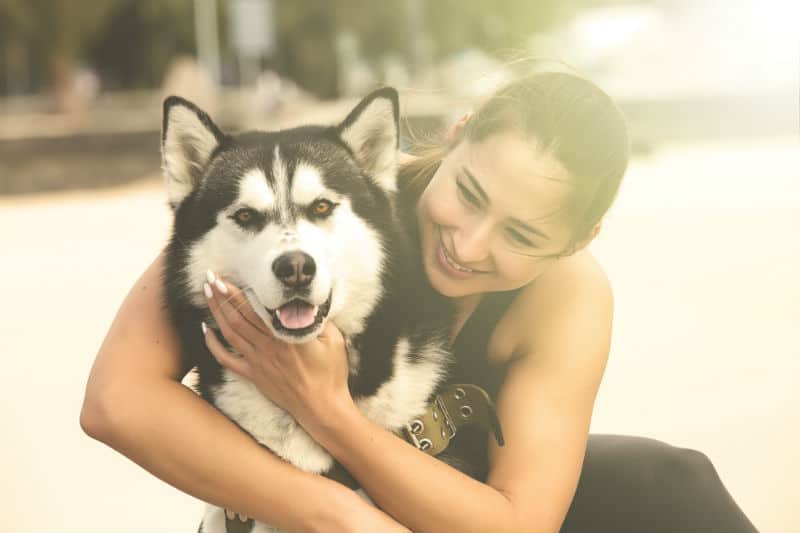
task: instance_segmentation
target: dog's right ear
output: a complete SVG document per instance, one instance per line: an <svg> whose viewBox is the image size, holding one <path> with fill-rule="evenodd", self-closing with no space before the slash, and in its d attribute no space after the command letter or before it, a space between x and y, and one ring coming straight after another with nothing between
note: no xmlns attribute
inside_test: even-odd
<svg viewBox="0 0 800 533"><path fill-rule="evenodd" d="M211 157L225 137L208 115L191 102L176 96L170 96L164 101L161 145L162 149L162 168L168 195L169 204L174 210L180 203L199 183Z"/></svg>
<svg viewBox="0 0 800 533"><path fill-rule="evenodd" d="M343 142L349 147L358 163L383 188L390 191L396 191L397 162L399 147L399 99L397 91L390 87L384 87L369 94L353 109L347 117L336 129Z"/></svg>

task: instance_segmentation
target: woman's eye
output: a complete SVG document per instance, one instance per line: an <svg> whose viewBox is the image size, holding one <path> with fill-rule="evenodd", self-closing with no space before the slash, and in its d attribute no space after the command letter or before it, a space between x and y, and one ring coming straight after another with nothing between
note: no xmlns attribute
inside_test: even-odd
<svg viewBox="0 0 800 533"><path fill-rule="evenodd" d="M480 202L478 198L463 185L461 183L457 183L457 186L461 194L465 199L466 201L475 206L479 206Z"/></svg>
<svg viewBox="0 0 800 533"><path fill-rule="evenodd" d="M320 199L312 203L310 207L311 214L317 217L324 217L330 215L334 208L336 204L328 200L324 199Z"/></svg>
<svg viewBox="0 0 800 533"><path fill-rule="evenodd" d="M513 229L509 228L507 231L507 235L509 235L511 239L515 241L516 243L521 244L525 246L529 246L533 247L534 246L532 242L517 231Z"/></svg>

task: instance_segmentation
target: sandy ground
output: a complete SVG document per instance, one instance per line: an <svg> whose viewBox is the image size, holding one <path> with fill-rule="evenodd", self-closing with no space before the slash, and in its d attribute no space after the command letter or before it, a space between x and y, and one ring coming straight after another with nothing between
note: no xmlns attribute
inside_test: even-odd
<svg viewBox="0 0 800 533"><path fill-rule="evenodd" d="M800 417L797 412L800 377L800 238L800 160L795 139L746 144L669 147L633 164L621 197L593 248L614 283L616 298L615 335L610 362L596 405L592 431L644 435L704 451L712 459L729 490L762 533L800 532L796 482L800 477ZM3 425L0 531L187 531L195 529L203 504L158 480L113 451L85 436L77 425L84 385L93 359L118 306L133 281L157 253L165 240L170 220L160 183L152 179L115 190L0 199L2 293L7 304L0 313L0 352L5 362L0 415Z"/></svg>

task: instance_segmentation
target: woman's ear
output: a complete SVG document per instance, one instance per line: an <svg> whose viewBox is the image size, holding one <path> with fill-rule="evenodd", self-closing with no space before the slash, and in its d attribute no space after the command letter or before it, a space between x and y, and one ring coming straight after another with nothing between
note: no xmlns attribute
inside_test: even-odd
<svg viewBox="0 0 800 533"><path fill-rule="evenodd" d="M446 141L450 144L460 137L464 127L472 115L472 111L466 113L455 123L449 128L445 136Z"/></svg>

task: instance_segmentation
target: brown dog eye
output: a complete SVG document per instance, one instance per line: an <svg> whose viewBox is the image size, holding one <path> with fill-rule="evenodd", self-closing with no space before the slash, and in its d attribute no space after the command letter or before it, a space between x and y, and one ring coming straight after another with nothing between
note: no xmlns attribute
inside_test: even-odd
<svg viewBox="0 0 800 533"><path fill-rule="evenodd" d="M312 214L319 217L323 217L329 215L333 209L334 204L328 200L321 199L316 201L310 206Z"/></svg>
<svg viewBox="0 0 800 533"><path fill-rule="evenodd" d="M242 209L235 214L235 218L238 223L245 224L249 223L254 219L253 215L252 210L248 209Z"/></svg>

